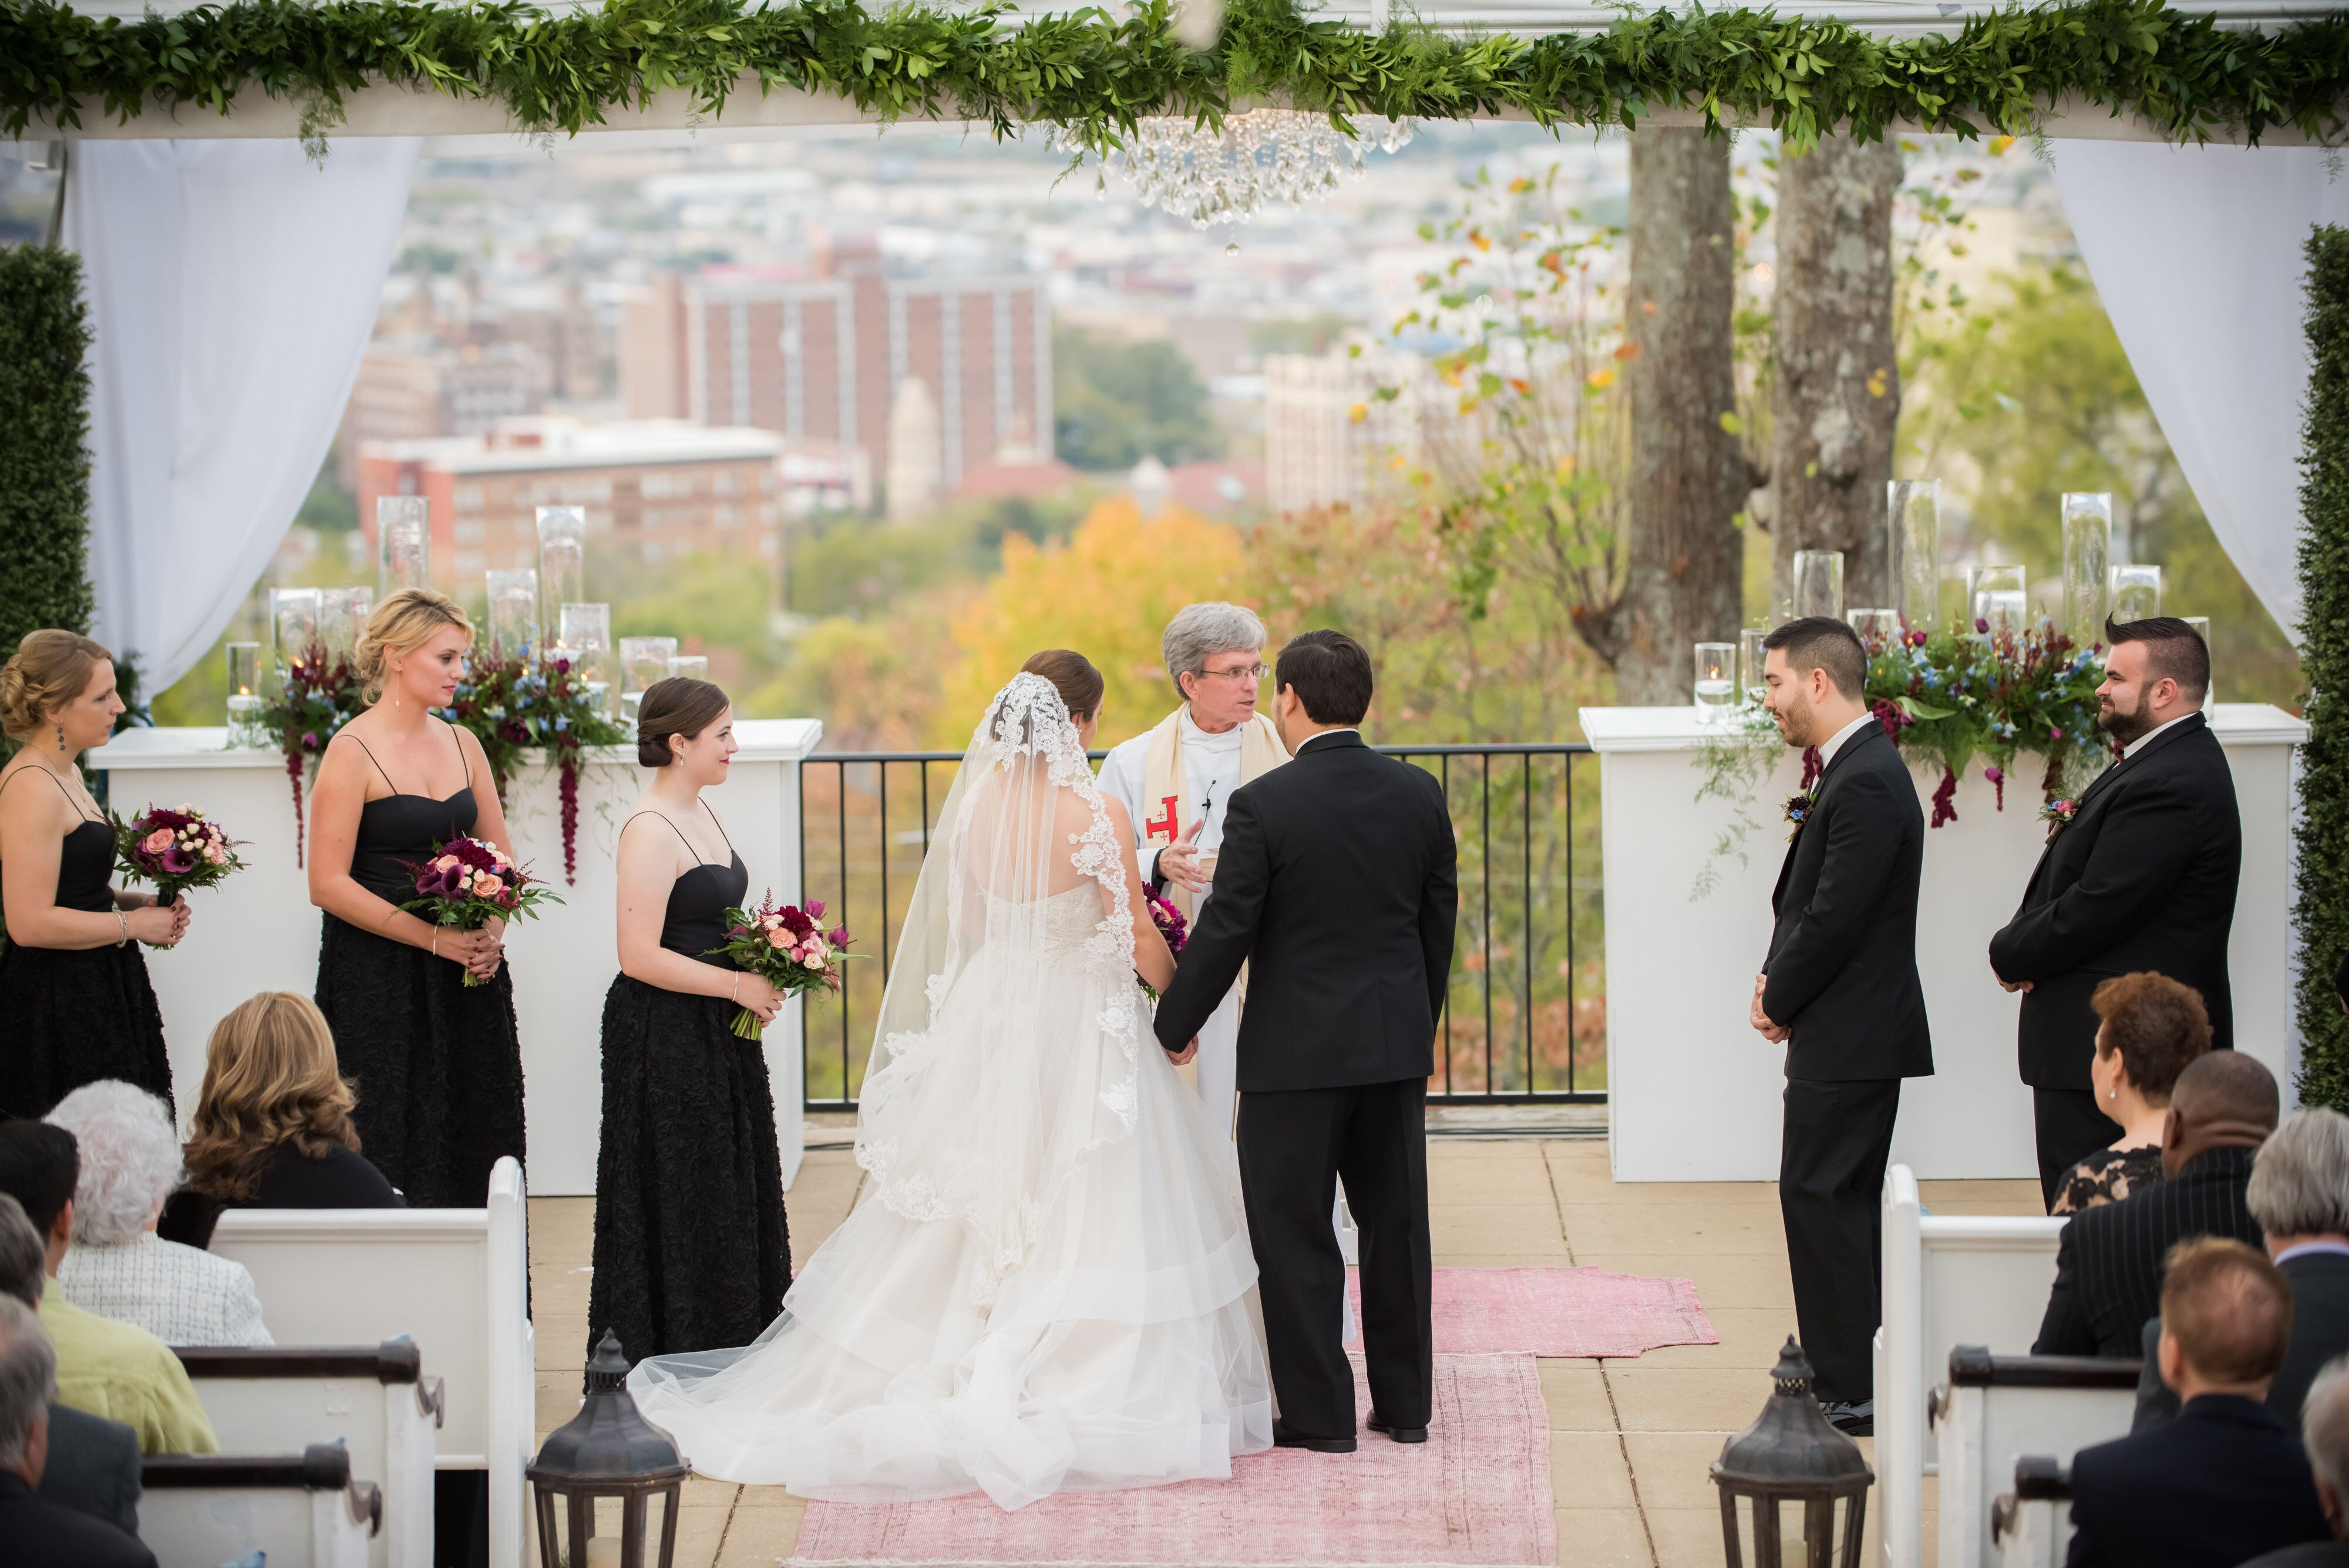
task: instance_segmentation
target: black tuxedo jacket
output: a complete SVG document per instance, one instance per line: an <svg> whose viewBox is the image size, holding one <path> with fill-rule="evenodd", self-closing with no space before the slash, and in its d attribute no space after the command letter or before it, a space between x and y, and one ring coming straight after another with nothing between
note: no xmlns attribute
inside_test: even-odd
<svg viewBox="0 0 2349 1568"><path fill-rule="evenodd" d="M2189 1402L2177 1419L2147 1432L2080 1449L2071 1463L2072 1515L2075 1527L2066 1568L2225 1568L2291 1544L2331 1540L2299 1436L2258 1402L2234 1396L2203 1395Z"/></svg>
<svg viewBox="0 0 2349 1568"><path fill-rule="evenodd" d="M133 1536L79 1511L39 1500L14 1472L0 1472L0 1568L154 1568L157 1559Z"/></svg>
<svg viewBox="0 0 2349 1568"><path fill-rule="evenodd" d="M2021 1077L2032 1086L2087 1092L2097 1023L2089 1000L2102 980L2138 971L2158 971L2199 991L2212 1023L2214 1049L2233 1045L2228 947L2241 860L2240 826L2229 764L2204 717L2198 712L2137 747L2086 787L2071 822L2054 834L2037 863L2016 916L1991 940L1990 961L2002 981L2034 982L2023 999L2018 1039Z"/></svg>
<svg viewBox="0 0 2349 1568"><path fill-rule="evenodd" d="M1447 991L1457 909L1455 843L1442 785L1425 771L1383 756L1348 731L1309 738L1288 764L1260 776L1230 795L1213 887L1156 1013L1155 1033L1168 1051L1181 1051L1206 1021L1247 961L1251 976L1237 1041L1237 1089L1243 1094L1355 1085L1426 1077L1433 1070L1433 1036Z"/></svg>
<svg viewBox="0 0 2349 1568"><path fill-rule="evenodd" d="M1916 930L1924 823L1913 784L1894 743L1871 722L1836 751L1817 784L1815 805L1788 846L1772 899L1775 924L1765 963L1764 1014L1791 1029L1785 1068L1788 1078L1826 1081L1878 1080L1932 1075L1930 1033L1916 960Z"/></svg>
<svg viewBox="0 0 2349 1568"><path fill-rule="evenodd" d="M138 1532L138 1503L141 1494L141 1459L136 1432L129 1426L54 1403L50 1406L47 1461L37 1496L40 1501L73 1510L106 1522L134 1537Z"/></svg>
<svg viewBox="0 0 2349 1568"><path fill-rule="evenodd" d="M2255 1151L2242 1147L2209 1148L2188 1160L2176 1174L2116 1203L2095 1206L2073 1216L2059 1235L2058 1272L2033 1354L2127 1357L2138 1355L2143 1324L2158 1314L2161 1282L2168 1252L2179 1241L2204 1235L2237 1240L2260 1248L2264 1237L2243 1199Z"/></svg>
<svg viewBox="0 0 2349 1568"><path fill-rule="evenodd" d="M2292 1299L2292 1326L2285 1359L2265 1398L2266 1407L2292 1430L2299 1431L2305 1397L2317 1374L2333 1359L2349 1351L2349 1255L2333 1252L2303 1252L2278 1264L2291 1285ZM2177 1397L2159 1379L2157 1353L2160 1324L2158 1317L2146 1323L2142 1345L2145 1366L2140 1376L2132 1431L2143 1431L2178 1415Z"/></svg>

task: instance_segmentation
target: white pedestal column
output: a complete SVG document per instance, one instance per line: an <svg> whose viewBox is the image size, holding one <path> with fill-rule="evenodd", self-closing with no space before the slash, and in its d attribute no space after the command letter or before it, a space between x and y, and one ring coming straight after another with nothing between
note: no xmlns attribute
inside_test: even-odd
<svg viewBox="0 0 2349 1568"><path fill-rule="evenodd" d="M1733 855L1713 862L1719 884L1702 898L1692 893L1733 811L1728 801L1698 801L1705 731L1694 708L1582 709L1581 726L1601 761L1611 1158L1616 1180L1775 1180L1780 1143L1783 1049L1763 1041L1746 1023L1753 985L1773 929L1769 901L1785 845L1781 805L1799 784L1799 753L1785 752L1745 808L1755 823L1742 863ZM2037 785L2043 759L2019 757L2002 813L1978 763L1959 784L1956 821L1927 831L1917 955L1930 1020L1936 1075L1906 1084L1892 1158L1927 1179L2035 1177L2031 1098L2017 1072L2017 998L1998 987L1985 956L1990 937L2012 918L2045 838ZM2292 1097L2290 842L2292 749L2308 735L2302 722L2267 704L2216 704L2209 712L2232 772L2243 827L2243 864L2230 952L2237 1044L2273 1069ZM1912 770L1925 810L1941 774L1922 765Z"/></svg>
<svg viewBox="0 0 2349 1568"><path fill-rule="evenodd" d="M246 869L214 890L193 895L191 933L176 950L149 952L183 1122L198 1099L210 1030L224 1012L262 989L314 993L321 915L308 901L305 871L297 863L292 793L282 758L273 752L227 749L220 728L129 730L89 756L109 774L112 805L128 815L152 805L195 804L240 839ZM626 809L647 780L629 747L593 752L580 779L576 885L564 886L556 774L550 768L531 768L511 781L503 802L516 855L565 899L533 920L516 922L508 936L525 1079L529 1189L533 1196L593 1193L601 1116L600 1025L604 996L616 971L614 845ZM709 792L750 872L749 895L799 899L799 763L822 737L815 720L741 721L728 783ZM794 1178L804 1148L800 1009L785 1008L764 1035L785 1185Z"/></svg>

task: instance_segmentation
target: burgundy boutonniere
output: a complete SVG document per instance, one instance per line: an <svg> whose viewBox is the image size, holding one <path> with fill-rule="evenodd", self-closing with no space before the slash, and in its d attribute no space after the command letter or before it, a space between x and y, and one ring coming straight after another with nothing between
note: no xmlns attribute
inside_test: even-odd
<svg viewBox="0 0 2349 1568"><path fill-rule="evenodd" d="M1797 835L1817 805L1817 793L1816 789L1806 789L1788 797L1785 808L1785 818L1790 826L1789 842Z"/></svg>
<svg viewBox="0 0 2349 1568"><path fill-rule="evenodd" d="M2047 839L2050 843L2066 826L2071 823L2078 809L2079 802L2075 799L2057 799L2045 803L2039 815L2042 820L2048 824Z"/></svg>

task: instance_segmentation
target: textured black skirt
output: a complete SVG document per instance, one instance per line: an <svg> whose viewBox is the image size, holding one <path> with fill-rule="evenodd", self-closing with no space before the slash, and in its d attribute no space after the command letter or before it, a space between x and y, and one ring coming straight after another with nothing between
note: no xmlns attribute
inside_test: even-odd
<svg viewBox="0 0 2349 1568"><path fill-rule="evenodd" d="M0 1033L0 1119L44 1116L67 1092L90 1082L109 1079L129 1082L172 1101L172 1085L160 1010L139 943L72 950L9 945L0 958L0 1012L9 1023Z"/></svg>
<svg viewBox="0 0 2349 1568"><path fill-rule="evenodd" d="M504 1155L525 1159L523 1081L510 969L502 966L489 985L466 988L461 966L428 951L359 929L329 914L324 918L316 1000L333 1031L341 1071L357 1085L355 1118L364 1154L415 1208L480 1208L485 1201L492 1168Z"/></svg>
<svg viewBox="0 0 2349 1568"><path fill-rule="evenodd" d="M780 1172L773 1101L761 1045L730 1032L737 1006L727 1001L669 992L622 975L607 992L603 1022L603 1117L598 1165L588 1342L591 1349L607 1327L616 1333L628 1358L747 1345L777 1316L791 1278L790 1246Z"/></svg>

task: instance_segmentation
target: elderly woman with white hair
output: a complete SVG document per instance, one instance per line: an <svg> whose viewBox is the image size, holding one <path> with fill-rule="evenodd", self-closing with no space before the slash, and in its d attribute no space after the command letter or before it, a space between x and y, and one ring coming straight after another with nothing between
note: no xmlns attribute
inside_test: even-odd
<svg viewBox="0 0 2349 1568"><path fill-rule="evenodd" d="M129 1083L106 1079L68 1093L44 1119L75 1136L81 1158L73 1204L72 1241L57 1274L66 1298L87 1313L135 1324L172 1346L264 1346L272 1344L249 1271L236 1262L160 1238L154 1232L166 1199L182 1179L181 1152L171 1114L159 1097Z"/></svg>

